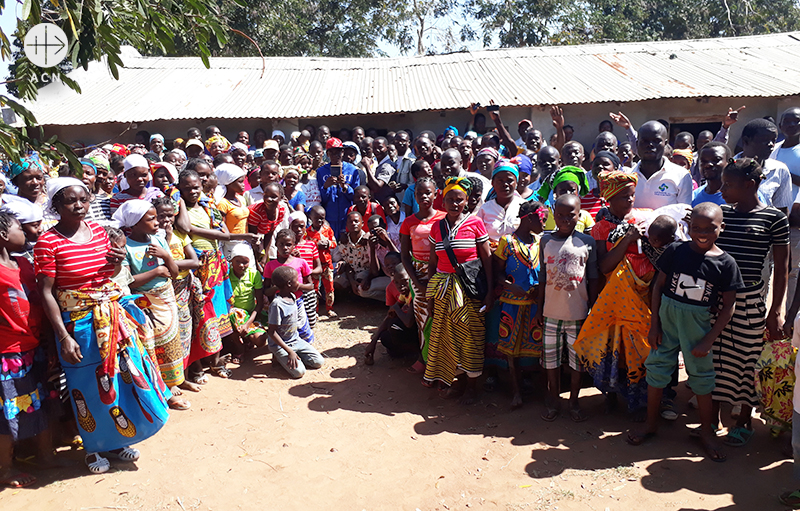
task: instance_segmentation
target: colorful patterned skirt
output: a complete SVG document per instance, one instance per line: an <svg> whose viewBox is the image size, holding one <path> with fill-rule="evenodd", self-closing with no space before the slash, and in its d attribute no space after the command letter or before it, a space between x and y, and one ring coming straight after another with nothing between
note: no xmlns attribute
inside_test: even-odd
<svg viewBox="0 0 800 511"><path fill-rule="evenodd" d="M192 308L191 303L193 298L192 283L197 281L190 272L186 277L173 280L172 284L177 307L177 316L180 341L184 360L188 359L191 350L192 338Z"/></svg>
<svg viewBox="0 0 800 511"><path fill-rule="evenodd" d="M716 377L716 387L712 394L714 400L727 402L734 405L747 405L755 408L760 404L756 389L756 364L764 347L764 334L766 327L766 309L762 292L763 285L761 283L737 292L734 315L712 347Z"/></svg>
<svg viewBox="0 0 800 511"><path fill-rule="evenodd" d="M647 406L647 388L645 362L650 350L648 339L651 315L649 305L651 273L642 278L637 277L626 257L609 276L606 284L586 320L574 345L575 351L586 370L593 378L595 386L604 393L613 392L621 394L626 400L629 411L634 411Z"/></svg>
<svg viewBox="0 0 800 511"><path fill-rule="evenodd" d="M756 388L763 410L761 415L774 432L784 430L792 431L793 397L796 379L795 370L796 351L792 344L791 339L767 342L755 366L758 377L755 382Z"/></svg>
<svg viewBox="0 0 800 511"><path fill-rule="evenodd" d="M163 381L170 388L178 386L184 382L184 354L181 342L178 309L172 283L168 281L150 290L141 292L144 296L136 301L141 309L147 309L147 314L151 322L153 332L155 360L157 361Z"/></svg>
<svg viewBox="0 0 800 511"><path fill-rule="evenodd" d="M206 262L194 273L202 285L203 301L192 301L193 329L193 337L191 351L188 359L183 364L187 366L195 361L217 353L222 349L222 338L232 333L232 327L229 318L232 289L228 276L228 265L226 260L217 249L207 251L198 251L198 257Z"/></svg>
<svg viewBox="0 0 800 511"><path fill-rule="evenodd" d="M468 297L456 275L437 272L431 279L427 287L427 297L434 300L434 307L424 379L429 382L437 380L450 386L458 374L465 373L470 377L477 377L482 373L484 357L484 337L485 331L484 314L479 311L482 303Z"/></svg>
<svg viewBox="0 0 800 511"><path fill-rule="evenodd" d="M428 304L424 294L420 290L415 288L412 281L411 283L414 293L414 297L412 302L416 324L418 329L420 347L424 355L423 359L427 360L427 351L426 346L430 332L430 326L426 327L428 320ZM412 261L417 277L422 280L427 279L428 266L428 262L416 259L412 255Z"/></svg>
<svg viewBox="0 0 800 511"><path fill-rule="evenodd" d="M4 412L0 418L0 435L9 436L13 442L36 436L48 427L47 403L52 403L54 408L58 406L58 393L53 389L48 391L47 376L48 359L45 350L41 347L19 353L0 353L0 403Z"/></svg>
<svg viewBox="0 0 800 511"><path fill-rule="evenodd" d="M67 330L79 346L83 359L76 365L61 360L81 437L88 453L114 450L138 443L156 434L164 425L169 417L167 401L171 396L171 392L161 379L158 368L146 351L142 340L148 333L146 316L135 304L132 297L120 297L119 289L114 283L102 288L77 290L58 290L57 296Z"/></svg>
<svg viewBox="0 0 800 511"><path fill-rule="evenodd" d="M251 314L247 311L241 308L233 307L230 314L230 321L237 330L245 325L249 319ZM259 322L256 319L251 325L251 326L245 334L245 336L249 336L254 335L259 336L265 334L267 331L265 327Z"/></svg>

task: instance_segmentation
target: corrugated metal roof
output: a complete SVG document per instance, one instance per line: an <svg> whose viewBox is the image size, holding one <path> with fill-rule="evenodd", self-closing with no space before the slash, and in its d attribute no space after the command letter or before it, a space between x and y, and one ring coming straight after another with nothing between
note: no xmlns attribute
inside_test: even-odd
<svg viewBox="0 0 800 511"><path fill-rule="evenodd" d="M773 97L800 94L800 32L736 38L490 50L419 57L348 59L287 57L257 58L212 58L210 70L205 68L199 58L172 58L142 57L132 48L126 48L119 80L114 80L101 62L69 73L80 84L83 93L78 95L59 82L45 86L32 109L42 125L76 125L111 122L142 122L166 119L243 118L293 119L358 114L384 114L413 111L462 109L477 100L486 105L490 98L503 107L587 103L615 101L624 102L681 97Z"/></svg>

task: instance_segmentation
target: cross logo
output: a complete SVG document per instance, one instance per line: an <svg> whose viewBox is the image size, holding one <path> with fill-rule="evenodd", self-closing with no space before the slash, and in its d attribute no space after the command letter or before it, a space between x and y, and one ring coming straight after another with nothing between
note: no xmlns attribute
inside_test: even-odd
<svg viewBox="0 0 800 511"><path fill-rule="evenodd" d="M45 68L56 66L66 57L68 52L67 41L67 37L64 31L56 25L51 23L40 23L29 30L24 39L24 50L25 54L32 63L40 67Z"/></svg>

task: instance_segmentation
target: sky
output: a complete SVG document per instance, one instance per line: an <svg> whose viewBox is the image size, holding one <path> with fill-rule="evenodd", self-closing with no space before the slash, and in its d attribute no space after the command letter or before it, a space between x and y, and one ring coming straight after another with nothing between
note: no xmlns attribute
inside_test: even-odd
<svg viewBox="0 0 800 511"><path fill-rule="evenodd" d="M6 8L0 14L0 28L9 38L9 40L13 42L11 35L16 28L17 11L21 9L21 5L15 0L11 0L10 2L6 2ZM0 81L5 81L8 74L9 61L4 60L0 62ZM5 93L6 89L5 84L2 84L2 92Z"/></svg>

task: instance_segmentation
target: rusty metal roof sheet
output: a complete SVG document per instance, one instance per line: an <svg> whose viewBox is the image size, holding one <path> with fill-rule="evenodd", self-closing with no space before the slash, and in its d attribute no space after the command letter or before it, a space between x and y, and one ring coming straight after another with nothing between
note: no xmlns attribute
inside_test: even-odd
<svg viewBox="0 0 800 511"><path fill-rule="evenodd" d="M346 115L461 109L476 101L487 104L490 98L504 107L625 101L683 97L773 97L800 94L800 32L758 36L697 40L505 49L415 57L348 59L299 57L211 58L211 68L206 70L199 58L143 57L131 48L125 48L119 81L114 79L102 63L93 63L88 70L76 69L69 75L81 85L82 94L77 94L59 82L44 86L31 108L43 125L78 125L112 122L140 122L167 119L242 118L292 119Z"/></svg>

